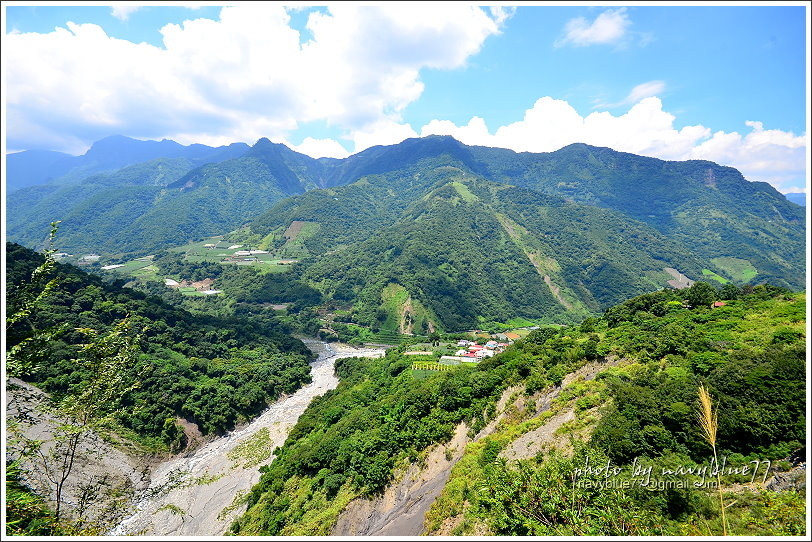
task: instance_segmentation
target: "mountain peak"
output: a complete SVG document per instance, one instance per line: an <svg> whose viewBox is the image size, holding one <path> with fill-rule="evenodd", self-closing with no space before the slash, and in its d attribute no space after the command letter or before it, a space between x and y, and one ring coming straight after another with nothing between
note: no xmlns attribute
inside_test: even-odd
<svg viewBox="0 0 812 542"><path fill-rule="evenodd" d="M121 145L125 145L139 140L134 139L123 135L111 135L98 140L91 144L91 146L85 154L86 155L102 152L106 152L109 150Z"/></svg>
<svg viewBox="0 0 812 542"><path fill-rule="evenodd" d="M282 148L289 149L286 145L282 143L276 143L272 141L266 137L261 137L252 147L256 149L269 148L275 148L277 149Z"/></svg>

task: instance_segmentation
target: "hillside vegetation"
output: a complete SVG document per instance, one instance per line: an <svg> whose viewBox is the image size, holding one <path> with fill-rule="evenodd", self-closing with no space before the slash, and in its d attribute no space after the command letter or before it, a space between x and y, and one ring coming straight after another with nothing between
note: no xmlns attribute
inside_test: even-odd
<svg viewBox="0 0 812 542"><path fill-rule="evenodd" d="M349 358L337 364L340 386L312 403L247 498L248 511L231 526L234 535L327 535L349 501L378 494L408 465L420 462L429 446L449 441L459 423L466 424L470 442L425 521L426 534L485 535L629 535L798 534L804 531L805 506L803 492L772 492L759 483L774 472L789 468L781 462L805 442L805 295L769 286L739 288L728 284L721 293L702 282L685 291L664 290L633 298L573 327L539 329L495 357L443 371L416 370L405 345L376 360ZM720 493L708 482L713 453L696 419L699 386L708 388L718 415L717 448L726 466L720 477L727 518L720 516ZM544 427L551 417L567 410L572 420L560 427L559 446L538 446L515 461L504 454L514 441ZM574 379L557 392L565 376L587 364L605 365L593 380ZM718 297L725 297L725 306L710 307ZM633 469L652 467L647 478ZM668 475L683 468L698 474ZM509 406L497 411L500 396ZM752 473L740 470L749 463Z"/></svg>
<svg viewBox="0 0 812 542"><path fill-rule="evenodd" d="M176 421L181 418L197 424L202 434L221 433L255 416L280 395L293 392L310 379L308 362L312 355L302 342L290 336L288 330L272 317L265 315L219 317L193 314L168 304L159 298L108 283L73 266L58 264L52 277L38 277L37 282L55 280L56 284L29 315L7 329L7 350L21 344L27 350L29 365L22 377L58 398L76 388L89 378L88 369L76 361L82 345L87 342L86 328L103 335L125 319L129 323L131 336L141 336L136 366L127 367L128 374L120 377L139 385L124 396L116 421L123 431L157 449L180 448L185 442L183 432L176 429ZM43 256L18 245L7 243L7 309L9 316L25 306L26 294L32 286L32 274L44 261Z"/></svg>
<svg viewBox="0 0 812 542"><path fill-rule="evenodd" d="M662 237L653 240L664 250L687 250L725 280L766 282L792 288L802 288L805 228L803 207L793 204L767 184L746 181L737 170L705 161L670 162L581 144L571 145L551 153L517 153L504 149L467 146L447 136L431 136L388 146L377 146L343 159L314 159L262 138L249 150L227 148L204 159L197 155L169 153L157 161L94 177L89 175L76 184L34 187L8 194L9 239L38 249L50 221L63 220L60 250L91 253L144 255L159 249L229 232L252 221L252 231L267 244L277 240L293 221L309 220L319 225L319 233L307 246L309 254L319 254L364 239L366 235L398 221L406 208L434 189L438 167L495 183L528 189L572 203L614 211L625 218L646 224ZM477 192L460 179L449 179L461 204L478 207ZM315 191L320 195L310 198L287 200L289 196ZM714 264L727 258L742 260L741 266ZM344 213L330 212L328 207L337 201ZM106 145L100 145L94 156L101 161ZM746 275L737 274L742 265L753 269ZM701 268L688 278L702 279Z"/></svg>

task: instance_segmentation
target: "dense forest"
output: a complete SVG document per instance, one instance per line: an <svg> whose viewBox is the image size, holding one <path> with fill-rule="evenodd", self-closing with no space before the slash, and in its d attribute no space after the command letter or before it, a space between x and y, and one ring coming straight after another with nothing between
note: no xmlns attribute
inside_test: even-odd
<svg viewBox="0 0 812 542"><path fill-rule="evenodd" d="M52 278L56 284L36 310L7 330L8 349L33 336L36 330L50 330L49 340L26 347L36 355L23 377L55 396L66 393L88 377L86 369L75 362L79 346L87 341L82 329L104 333L126 318L134 334L141 337L137 365L128 368L128 377L140 384L124 398L117 422L137 437L156 446L178 446L179 433L165 430L165 421L181 417L196 423L204 434L222 432L233 427L235 423L252 418L282 393L292 392L310 379L308 361L312 355L302 342L290 336L290 330L271 317L244 314L239 317L218 317L193 314L168 304L159 298L108 283L73 266L57 264ZM19 308L34 271L44 260L43 256L18 245L7 244L7 310L12 313Z"/></svg>
<svg viewBox="0 0 812 542"><path fill-rule="evenodd" d="M467 440L441 494L426 515L426 535L787 535L803 533L805 502L800 492L764 490L766 476L790 470L804 454L806 353L805 236L804 211L764 183L748 183L737 170L704 161L669 162L576 143L551 153L525 153L464 145L450 137L432 136L369 149L345 159L313 159L263 138L250 148L134 144L119 137L101 142L84 157L19 154L20 167L38 171L43 183L8 193L8 238L45 251L43 255L13 242L6 245L6 373L40 387L71 422L62 429L65 443L96 429L93 420L156 455L183 451L190 424L206 435L220 435L259 414L269 403L309 382L312 354L294 333L334 340L396 344L382 359L349 358L335 362L341 385L312 402L251 491L238 500L248 508L230 527L238 535L328 535L342 512L354 499L379 498L408 466L418 465L462 430ZM493 358L452 367L406 354L446 340L448 350L472 329L494 332L529 326L537 328ZM6 480L15 534L67 534L55 512L26 487L18 462L10 461ZM97 275L51 259L57 249L95 270ZM681 469L690 483L677 486L667 472ZM204 281L217 291L171 283ZM710 480L702 466L720 467L728 467ZM752 464L765 479L741 473ZM649 472L645 486L632 472ZM611 465L613 486L604 485ZM606 465L603 474L585 466ZM63 220L55 243L55 220Z"/></svg>
<svg viewBox="0 0 812 542"><path fill-rule="evenodd" d="M337 364L340 386L312 403L247 499L249 510L231 528L236 535L327 535L340 512L353 498L378 495L402 467L421 460L430 444L449 441L457 424L465 423L470 439L496 417L495 400L510 386L518 386L528 403L561 386L563 377L590 362L607 364L593 381L577 380L564 387L548 410L523 409L487 436L470 443L427 518L428 535L446 521L456 520L455 534L544 535L642 535L719 534L724 530L733 534L796 534L804 531L803 493L775 493L751 488L726 496L727 516L721 520L718 493L703 487L614 489L607 491L572 482L574 473L586 461L596 465L612 464L628 472L634 464L651 466L657 479L666 467L707 465L716 450L706 442L696 416L699 388L708 389L718 416L718 451L733 467L768 459L776 465L802 447L805 440L805 295L769 286L716 289L699 282L687 291L663 290L629 300L575 326L538 329L506 351L481 363L426 375L413 370L406 344L377 360L350 358ZM570 407L577 415L568 430L581 438L570 455L551 449L512 464L499 455L514 439L542 425L555 411ZM750 477L727 471L721 477L722 487L748 482ZM710 306L721 296L725 306ZM581 480L599 480L593 472Z"/></svg>
<svg viewBox="0 0 812 542"><path fill-rule="evenodd" d="M314 220L322 225L322 248L328 252L347 242L363 240L359 234L393 224L407 205L423 197L438 167L452 168L491 182L533 190L572 203L610 210L655 229L674 249L684 245L712 271L735 281L740 279L728 258L745 261L757 271L760 281L791 288L801 288L800 271L803 267L805 227L803 208L790 202L766 183L747 182L737 170L702 160L671 162L576 143L550 153L516 153L510 150L465 145L446 135L405 140L397 145L373 147L344 159L313 159L262 138L250 149L239 147L174 150L162 157L149 154L150 162L129 164L127 168L102 173L91 167L84 178L36 186L8 194L8 239L39 249L51 220L63 220L62 249L72 252L143 255L178 244L233 230L256 218L251 227L262 237L278 227L286 228L292 220ZM316 203L326 215L331 214L327 205L337 201L344 212L323 221L313 214ZM117 147L101 144L90 165L112 160L103 150ZM319 197L287 200L288 196L319 191ZM353 216L357 215L368 229L354 230ZM330 191L356 183L355 189ZM336 229L336 218L347 227ZM369 181L384 176L389 182ZM286 224L276 222L281 217L289 218Z"/></svg>

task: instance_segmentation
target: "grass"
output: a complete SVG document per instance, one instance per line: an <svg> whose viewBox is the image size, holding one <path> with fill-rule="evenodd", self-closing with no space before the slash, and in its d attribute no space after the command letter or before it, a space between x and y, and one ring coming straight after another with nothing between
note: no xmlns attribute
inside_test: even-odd
<svg viewBox="0 0 812 542"><path fill-rule="evenodd" d="M453 181L451 184L465 202L470 203L476 202L480 199L470 191L466 185L461 182L457 181Z"/></svg>
<svg viewBox="0 0 812 542"><path fill-rule="evenodd" d="M698 392L700 408L698 416L698 420L703 437L713 449L714 462L718 465L718 461L716 447L716 441L718 425L718 412L712 408L712 400L709 393L703 385L700 385ZM725 514L725 506L722 492L722 488L719 471L716 474L722 520L723 536L727 536L727 524Z"/></svg>
<svg viewBox="0 0 812 542"><path fill-rule="evenodd" d="M158 269L151 261L137 260L132 260L125 263L120 267L110 270L110 272L122 275L145 280L160 280L157 274Z"/></svg>
<svg viewBox="0 0 812 542"><path fill-rule="evenodd" d="M730 282L730 281L721 276L714 272L708 269L703 268L702 272L705 277L715 280L722 284L726 284Z"/></svg>
<svg viewBox="0 0 812 542"><path fill-rule="evenodd" d="M185 296L196 297L202 297L206 295L202 292L198 291L193 287L182 287L177 289L181 294Z"/></svg>
<svg viewBox="0 0 812 542"><path fill-rule="evenodd" d="M239 444L234 448L228 452L227 456L232 462L234 468L239 467L245 469L254 467L267 460L272 454L273 444L268 427L264 427L253 435Z"/></svg>
<svg viewBox="0 0 812 542"><path fill-rule="evenodd" d="M749 260L742 259L731 257L718 257L711 259L711 262L731 278L735 281L744 282L748 282L755 277L758 273L757 269L753 266Z"/></svg>
<svg viewBox="0 0 812 542"><path fill-rule="evenodd" d="M521 317L517 317L507 321L506 323L510 328L514 328L531 327L537 324L535 322Z"/></svg>
<svg viewBox="0 0 812 542"><path fill-rule="evenodd" d="M413 378L417 379L421 379L429 377L437 373L439 371L420 369L418 370L412 369L411 373Z"/></svg>
<svg viewBox="0 0 812 542"><path fill-rule="evenodd" d="M303 222L297 223L297 231L290 233L295 233L295 237L288 239L284 245L279 249L278 254L286 258L297 258L306 257L310 253L304 245L305 240L313 237L319 232L321 225L315 222Z"/></svg>

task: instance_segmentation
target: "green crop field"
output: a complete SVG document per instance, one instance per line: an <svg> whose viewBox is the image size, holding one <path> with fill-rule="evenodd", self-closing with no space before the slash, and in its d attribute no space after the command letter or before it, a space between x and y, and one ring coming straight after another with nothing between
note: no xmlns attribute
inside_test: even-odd
<svg viewBox="0 0 812 542"><path fill-rule="evenodd" d="M727 275L735 281L742 282L748 282L758 274L757 269L751 264L749 260L731 257L719 257L711 259L711 262L718 267Z"/></svg>
<svg viewBox="0 0 812 542"><path fill-rule="evenodd" d="M714 272L708 269L702 269L703 276L704 276L717 281L722 284L726 284L730 281Z"/></svg>

